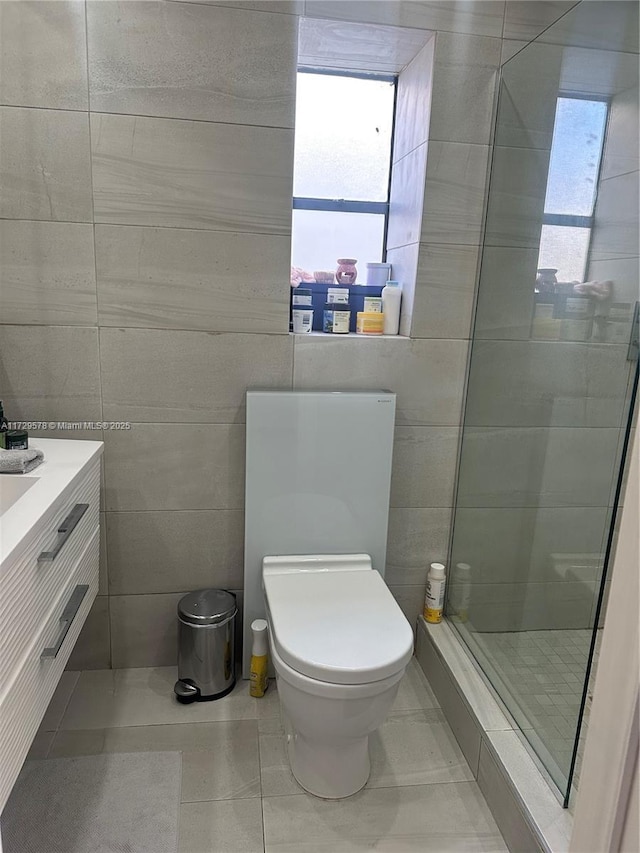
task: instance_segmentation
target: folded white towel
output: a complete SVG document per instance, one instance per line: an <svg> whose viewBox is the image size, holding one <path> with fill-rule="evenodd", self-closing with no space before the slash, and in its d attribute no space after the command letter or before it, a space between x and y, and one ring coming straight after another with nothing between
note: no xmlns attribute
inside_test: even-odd
<svg viewBox="0 0 640 853"><path fill-rule="evenodd" d="M27 473L43 462L44 456L43 452L38 449L32 448L24 450L10 450L0 449L0 474Z"/></svg>

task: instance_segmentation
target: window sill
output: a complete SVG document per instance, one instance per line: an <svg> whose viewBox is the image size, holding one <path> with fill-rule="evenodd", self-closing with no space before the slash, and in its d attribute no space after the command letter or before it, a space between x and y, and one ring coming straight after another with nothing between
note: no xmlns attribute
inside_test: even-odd
<svg viewBox="0 0 640 853"><path fill-rule="evenodd" d="M407 341L411 339L407 336L399 335L374 335L360 334L351 332L347 333L326 333L319 331L315 331L308 333L299 333L289 332L290 335L296 338L313 338L336 339L355 338L363 340L375 340L396 341L400 340Z"/></svg>

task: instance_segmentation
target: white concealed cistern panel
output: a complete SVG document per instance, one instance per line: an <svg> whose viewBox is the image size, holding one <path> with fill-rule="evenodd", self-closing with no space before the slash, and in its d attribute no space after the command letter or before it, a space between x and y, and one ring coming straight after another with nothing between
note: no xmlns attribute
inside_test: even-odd
<svg viewBox="0 0 640 853"><path fill-rule="evenodd" d="M395 413L395 394L387 392L327 392L247 391L243 659L244 676L248 677L252 620L266 616L262 586L262 561L264 556L306 554L369 554L374 566L384 577Z"/></svg>

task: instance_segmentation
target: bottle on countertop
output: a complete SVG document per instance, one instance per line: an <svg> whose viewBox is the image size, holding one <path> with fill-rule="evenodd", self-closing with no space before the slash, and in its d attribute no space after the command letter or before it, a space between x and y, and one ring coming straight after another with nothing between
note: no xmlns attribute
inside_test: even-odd
<svg viewBox="0 0 640 853"><path fill-rule="evenodd" d="M393 280L389 280L382 290L382 307L384 318L384 335L397 335L399 331L400 311L402 295L402 290L398 281Z"/></svg>
<svg viewBox="0 0 640 853"><path fill-rule="evenodd" d="M253 641L250 668L250 696L258 698L263 697L267 689L268 667L268 626L266 620L258 619L252 622L251 626L253 637Z"/></svg>
<svg viewBox="0 0 640 853"><path fill-rule="evenodd" d="M441 622L443 613L445 585L446 584L445 573L445 565L441 563L431 563L427 578L427 582L424 607L424 617L427 622L436 624Z"/></svg>

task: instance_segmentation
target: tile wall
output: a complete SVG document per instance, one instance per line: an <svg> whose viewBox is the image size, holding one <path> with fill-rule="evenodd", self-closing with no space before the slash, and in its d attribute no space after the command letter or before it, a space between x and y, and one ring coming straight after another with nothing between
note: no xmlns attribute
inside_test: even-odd
<svg viewBox="0 0 640 853"><path fill-rule="evenodd" d="M130 421L129 432L54 432L56 437L100 438L105 441L101 591L71 662L77 668L160 665L176 661L174 607L182 592L208 583L242 591L244 392L247 387L386 387L399 394L387 576L392 590L413 624L420 609L428 562L446 555L473 295L482 222L496 77L502 46L505 2L324 2L203 2L87 0L11 0L0 4L3 67L0 82L0 225L1 273L0 386L7 414L14 420ZM294 339L287 334L290 219L297 25L299 14L421 28L435 32L432 106L425 174L418 180L410 162L415 146L407 142L405 171L396 172L421 212L415 232L397 241L390 258L401 274L404 255L419 256L410 338L394 340ZM516 42L545 27L539 7L572 5L506 2L506 36Z"/></svg>

